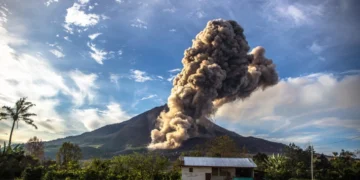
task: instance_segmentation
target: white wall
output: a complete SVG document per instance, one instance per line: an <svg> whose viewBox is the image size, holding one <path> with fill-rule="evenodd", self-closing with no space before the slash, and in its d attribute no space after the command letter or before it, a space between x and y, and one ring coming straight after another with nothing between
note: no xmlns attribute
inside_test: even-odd
<svg viewBox="0 0 360 180"><path fill-rule="evenodd" d="M191 167L182 167L181 169L182 175L182 180L205 180L205 173L211 173L212 170L211 167L192 167L193 168L193 172L189 172L189 168Z"/></svg>
<svg viewBox="0 0 360 180"><path fill-rule="evenodd" d="M212 168L210 167L192 167L193 168L193 172L189 172L189 169L190 167L182 167L181 171L182 175L182 180L205 180L205 173L212 173ZM235 175L235 168L223 168L227 171L231 173L231 177L234 177ZM226 177L222 176L213 176L212 175L211 180L222 180Z"/></svg>

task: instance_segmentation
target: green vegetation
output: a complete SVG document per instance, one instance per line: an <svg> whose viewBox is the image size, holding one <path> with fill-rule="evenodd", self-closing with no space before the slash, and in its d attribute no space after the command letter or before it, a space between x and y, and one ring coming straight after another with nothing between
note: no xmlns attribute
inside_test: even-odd
<svg viewBox="0 0 360 180"><path fill-rule="evenodd" d="M257 169L265 172L266 179L271 180L311 180L311 151L315 154L315 153L311 147L309 147L304 150L300 148L294 144L290 144L290 145L286 147L284 155L273 155L268 157L266 154L259 153L255 155L253 159L256 163L258 167ZM319 180L352 180L360 177L360 161L355 158L354 153L347 151L343 150L339 153L334 152L335 156L328 159L325 155L321 154L322 155L314 155L313 162L314 168L313 170L314 174L314 179Z"/></svg>

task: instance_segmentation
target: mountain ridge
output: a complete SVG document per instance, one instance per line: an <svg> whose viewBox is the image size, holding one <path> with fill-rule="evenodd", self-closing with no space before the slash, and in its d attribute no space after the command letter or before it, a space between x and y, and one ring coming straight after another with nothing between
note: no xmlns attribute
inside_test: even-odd
<svg viewBox="0 0 360 180"><path fill-rule="evenodd" d="M156 107L122 122L104 126L92 131L83 133L79 135L66 137L45 142L47 149L46 153L47 157L55 157L56 152L63 142L70 142L78 144L81 148L83 152L83 158L86 159L94 157L111 157L120 154L125 154L133 152L147 152L147 145L151 142L150 133L156 126L156 120L161 111L167 110L167 105ZM205 144L205 142L218 136L226 135L232 138L239 147L245 146L249 151L251 153L263 152L264 153L281 153L285 145L280 143L273 142L254 137L245 137L221 127L207 119L201 119L198 124L198 128L195 134L185 141L182 146L176 149L168 150L157 150L166 154L170 154L174 156L182 152L192 150L197 145Z"/></svg>

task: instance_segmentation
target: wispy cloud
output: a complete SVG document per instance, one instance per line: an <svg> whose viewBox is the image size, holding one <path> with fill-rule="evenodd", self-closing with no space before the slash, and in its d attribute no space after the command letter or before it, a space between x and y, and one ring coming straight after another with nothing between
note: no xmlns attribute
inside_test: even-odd
<svg viewBox="0 0 360 180"><path fill-rule="evenodd" d="M167 72L173 73L180 72L182 70L179 68L174 68L176 69L172 69Z"/></svg>
<svg viewBox="0 0 360 180"><path fill-rule="evenodd" d="M279 23L285 23L290 24L295 26L299 26L313 23L314 19L323 15L323 6L321 3L320 5L306 4L297 3L292 1L289 2L285 0L281 0L271 1L270 0L266 2L265 3L263 7L263 14L268 20Z"/></svg>
<svg viewBox="0 0 360 180"><path fill-rule="evenodd" d="M124 3L124 0L116 0L114 1L120 4Z"/></svg>
<svg viewBox="0 0 360 180"><path fill-rule="evenodd" d="M173 13L177 11L176 10L173 6L172 8L167 8L163 9L163 12Z"/></svg>
<svg viewBox="0 0 360 180"><path fill-rule="evenodd" d="M98 36L102 34L103 33L95 33L88 36L91 40L92 40L96 39Z"/></svg>
<svg viewBox="0 0 360 180"><path fill-rule="evenodd" d="M315 40L309 48L309 50L313 52L314 54L318 54L322 52L324 50L324 46L319 45Z"/></svg>
<svg viewBox="0 0 360 180"><path fill-rule="evenodd" d="M119 82L120 76L121 75L115 74L110 74L110 78L109 76L110 82L114 83L117 89L121 88L119 86L118 80Z"/></svg>
<svg viewBox="0 0 360 180"><path fill-rule="evenodd" d="M50 50L49 51L58 58L62 58L66 56L60 51L56 49L52 49Z"/></svg>
<svg viewBox="0 0 360 180"><path fill-rule="evenodd" d="M123 52L121 49L119 50L118 51L118 55L121 56L122 56Z"/></svg>
<svg viewBox="0 0 360 180"><path fill-rule="evenodd" d="M173 81L173 79L177 76L175 75L170 75L169 79L168 77L167 80L168 81L170 82Z"/></svg>
<svg viewBox="0 0 360 180"><path fill-rule="evenodd" d="M88 47L90 48L92 52L90 52L91 57L98 63L101 64L103 64L103 62L106 58L106 55L109 53L107 52L96 48L94 44L90 43L88 43Z"/></svg>
<svg viewBox="0 0 360 180"><path fill-rule="evenodd" d="M134 27L142 29L147 29L148 27L147 28L147 23L144 21L138 18L134 20L131 24L132 27Z"/></svg>
<svg viewBox="0 0 360 180"><path fill-rule="evenodd" d="M172 32L176 32L176 29L171 29L168 31Z"/></svg>
<svg viewBox="0 0 360 180"><path fill-rule="evenodd" d="M131 117L126 111L124 111L119 103L112 102L107 105L105 110L101 110L96 108L78 109L74 109L71 113L71 118L74 119L80 120L84 125L87 129L89 131L96 129L109 124L119 123L128 119Z"/></svg>
<svg viewBox="0 0 360 180"><path fill-rule="evenodd" d="M63 38L67 41L71 42L71 41L68 36L66 36Z"/></svg>
<svg viewBox="0 0 360 180"><path fill-rule="evenodd" d="M86 4L90 1L88 0L78 0L79 3L84 5L85 4Z"/></svg>
<svg viewBox="0 0 360 180"><path fill-rule="evenodd" d="M181 69L179 68L174 68L176 69L172 69L168 71L170 74L169 78L167 78L167 81L172 82L170 81L174 81L172 80L176 77L176 73L181 71Z"/></svg>
<svg viewBox="0 0 360 180"><path fill-rule="evenodd" d="M143 97L139 100L146 100L151 99L157 97L157 95L156 94L152 94L145 97Z"/></svg>
<svg viewBox="0 0 360 180"><path fill-rule="evenodd" d="M47 7L48 6L53 3L56 2L58 2L58 0L49 0L44 3Z"/></svg>
<svg viewBox="0 0 360 180"><path fill-rule="evenodd" d="M148 81L153 80L150 76L148 76L146 72L138 70L130 70L131 76L130 74L130 78L135 80L137 82L144 82Z"/></svg>
<svg viewBox="0 0 360 180"><path fill-rule="evenodd" d="M83 105L86 99L90 103L92 103L96 95L95 91L98 87L95 83L95 82L98 77L97 75L92 73L90 74L86 74L78 70L74 70L76 71L71 71L69 74L70 78L74 81L78 89L79 90L75 92L72 92L72 96L74 97L74 103L78 106Z"/></svg>

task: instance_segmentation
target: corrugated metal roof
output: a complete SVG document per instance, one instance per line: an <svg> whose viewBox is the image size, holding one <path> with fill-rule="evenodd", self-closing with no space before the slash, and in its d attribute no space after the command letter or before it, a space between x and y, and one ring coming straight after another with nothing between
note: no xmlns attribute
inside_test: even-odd
<svg viewBox="0 0 360 180"><path fill-rule="evenodd" d="M258 166L253 162L253 160L249 158L226 158L208 157L184 157L184 166L202 166L221 167L239 167L254 168Z"/></svg>

